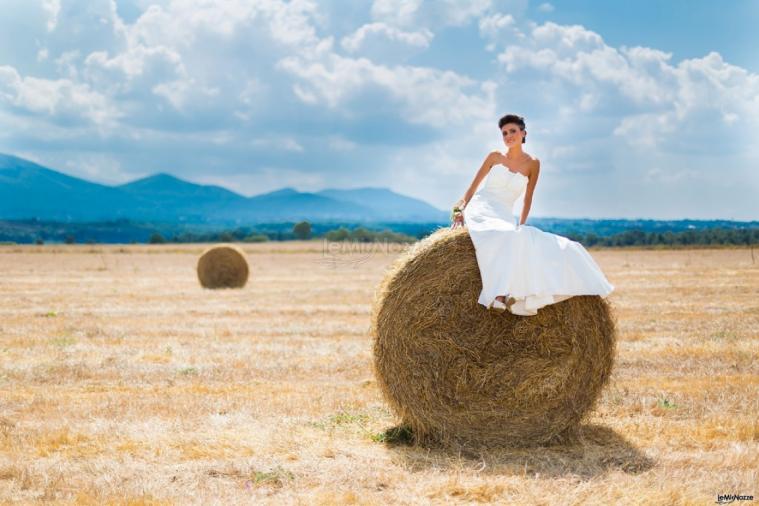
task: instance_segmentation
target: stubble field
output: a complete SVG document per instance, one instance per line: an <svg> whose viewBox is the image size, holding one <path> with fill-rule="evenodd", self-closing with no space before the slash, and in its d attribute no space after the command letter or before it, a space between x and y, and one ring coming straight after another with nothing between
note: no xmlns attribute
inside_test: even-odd
<svg viewBox="0 0 759 506"><path fill-rule="evenodd" d="M0 502L78 504L440 504L459 503L586 504L714 504L719 494L756 495L759 475L759 267L748 249L637 250L589 250L616 289L610 297L618 321L619 339L614 375L576 446L463 454L384 444L381 434L396 423L381 398L371 370L370 310L375 288L402 246L337 246L316 241L245 245L252 276L244 290L201 290L193 270L202 246L0 246Z"/></svg>

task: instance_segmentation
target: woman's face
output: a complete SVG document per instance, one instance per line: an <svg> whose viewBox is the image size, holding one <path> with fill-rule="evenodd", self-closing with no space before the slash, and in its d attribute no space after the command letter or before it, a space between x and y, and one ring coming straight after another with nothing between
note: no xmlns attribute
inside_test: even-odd
<svg viewBox="0 0 759 506"><path fill-rule="evenodd" d="M514 123L507 123L501 129L503 137L504 142L507 147L512 147L510 146L521 144L524 136L527 132L521 130L519 125Z"/></svg>

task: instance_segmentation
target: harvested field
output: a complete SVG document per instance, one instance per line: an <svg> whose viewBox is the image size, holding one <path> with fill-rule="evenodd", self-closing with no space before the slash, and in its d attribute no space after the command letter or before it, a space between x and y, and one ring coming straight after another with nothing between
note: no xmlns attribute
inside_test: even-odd
<svg viewBox="0 0 759 506"><path fill-rule="evenodd" d="M759 478L759 268L748 249L589 250L617 289L610 298L619 318L618 354L611 381L589 423L583 426L578 446L456 454L383 443L384 431L396 423L382 400L371 371L370 309L375 288L402 245L336 245L313 241L245 245L251 275L243 289L210 291L200 288L194 267L205 246L0 246L0 501L100 504L407 504L446 503L603 504L703 504L716 502L718 494L756 495Z"/></svg>

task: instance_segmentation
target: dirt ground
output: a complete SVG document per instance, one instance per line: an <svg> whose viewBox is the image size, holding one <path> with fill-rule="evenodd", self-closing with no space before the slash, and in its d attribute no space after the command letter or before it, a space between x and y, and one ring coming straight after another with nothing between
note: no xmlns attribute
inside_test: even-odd
<svg viewBox="0 0 759 506"><path fill-rule="evenodd" d="M375 288L402 245L337 245L316 241L245 245L252 276L244 290L201 290L193 269L203 246L0 246L0 502L79 504L619 504L714 504L722 494L759 494L759 251L755 264L749 249L589 250L616 289L610 297L619 321L618 354L612 379L577 446L495 451L470 456L382 443L380 435L396 422L382 400L371 371L370 310Z"/></svg>

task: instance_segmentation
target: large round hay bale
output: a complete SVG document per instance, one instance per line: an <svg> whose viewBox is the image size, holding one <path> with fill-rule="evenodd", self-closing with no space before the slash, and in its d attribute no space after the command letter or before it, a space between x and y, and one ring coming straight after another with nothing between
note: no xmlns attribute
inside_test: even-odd
<svg viewBox="0 0 759 506"><path fill-rule="evenodd" d="M510 446L532 446L566 440L593 407L612 370L616 339L614 318L608 302L598 296L576 296L540 309L535 316L519 316L509 313L493 313L477 303L482 284L473 245L465 227L453 230L441 229L413 246L394 263L377 290L372 315L375 373L384 397L406 427L410 428L417 443L471 447Z"/></svg>
<svg viewBox="0 0 759 506"><path fill-rule="evenodd" d="M197 274L202 287L213 289L220 288L240 288L246 284L249 274L249 268L243 250L233 245L226 244L213 246L204 251L197 262Z"/></svg>

